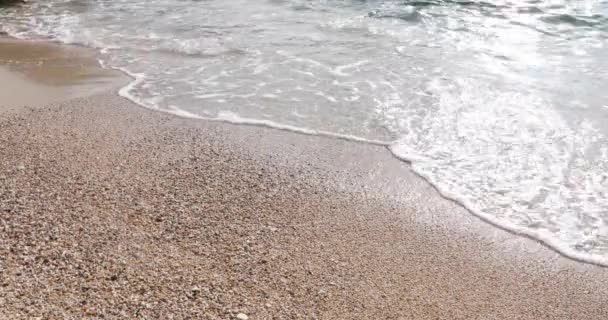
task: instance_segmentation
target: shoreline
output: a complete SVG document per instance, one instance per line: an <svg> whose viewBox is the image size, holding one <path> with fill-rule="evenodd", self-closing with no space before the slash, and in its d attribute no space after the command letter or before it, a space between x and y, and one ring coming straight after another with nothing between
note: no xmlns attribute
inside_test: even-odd
<svg viewBox="0 0 608 320"><path fill-rule="evenodd" d="M33 40L34 45L39 44L60 48L66 47L76 49L76 54L85 58L84 63L90 67L87 71L94 75L102 74L101 69L108 72L105 76L111 78L108 82L117 95L129 101L138 107L157 112L161 112L186 119L207 121L264 128L283 131L298 134L323 137L342 140L354 143L359 143L383 147L395 158L406 163L411 171L431 186L443 199L453 202L464 209L470 214L492 227L500 229L513 235L523 237L536 242L562 256L577 262L601 267L608 268L608 259L595 255L586 255L563 246L557 241L550 237L546 237L540 234L536 234L519 226L500 222L495 218L478 211L450 191L442 188L437 184L433 183L430 178L412 169L412 160L397 155L391 149L391 142L387 141L369 140L357 137L297 127L288 126L252 119L223 119L207 118L191 114L185 114L181 111L174 112L166 110L158 110L151 106L146 106L144 102L126 92L139 81L138 76L124 69L105 66L97 57L98 53L94 50L83 46L44 41ZM7 35L8 39L17 43L29 41ZM110 76L111 73L120 74L125 79L120 79ZM96 92L89 87L89 94ZM4 38L0 34L0 42ZM123 81L124 85L117 85ZM3 63L0 59L0 68ZM107 85L105 90L110 90Z"/></svg>
<svg viewBox="0 0 608 320"><path fill-rule="evenodd" d="M606 319L608 312L604 298L608 292L608 269L569 260L535 241L494 228L442 196L404 164L381 147L272 129L180 118L140 107L106 89L83 97L0 115L0 192L2 279L0 299L8 318L39 317L175 318L198 317L225 319L244 312L252 319L283 318L490 319Z"/></svg>

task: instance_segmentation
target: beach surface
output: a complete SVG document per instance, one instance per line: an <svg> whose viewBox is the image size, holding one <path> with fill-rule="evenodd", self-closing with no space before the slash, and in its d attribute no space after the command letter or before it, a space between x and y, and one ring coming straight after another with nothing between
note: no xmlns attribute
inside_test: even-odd
<svg viewBox="0 0 608 320"><path fill-rule="evenodd" d="M530 239L514 235L487 224L454 203L443 198L403 162L392 157L384 147L263 128L181 118L142 108L115 94L128 80L125 76L98 68L84 50L41 43L0 40L0 140L0 319L480 319L608 319L608 269L572 261ZM41 57L24 59L40 47Z"/></svg>

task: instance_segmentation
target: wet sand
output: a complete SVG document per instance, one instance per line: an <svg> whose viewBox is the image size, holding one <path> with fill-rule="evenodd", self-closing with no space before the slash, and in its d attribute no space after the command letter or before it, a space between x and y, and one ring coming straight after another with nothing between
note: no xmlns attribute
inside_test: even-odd
<svg viewBox="0 0 608 320"><path fill-rule="evenodd" d="M42 103L0 114L0 319L236 319L421 319L608 319L608 269L568 260L536 242L504 232L482 222L457 205L440 197L435 190L382 147L255 127L185 119L140 108L105 88L101 93L81 92L82 98L66 97L47 105L43 90L35 93ZM38 83L29 73L13 69L25 82ZM15 88L12 97L32 95ZM12 104L2 99L0 105Z"/></svg>
<svg viewBox="0 0 608 320"><path fill-rule="evenodd" d="M94 53L83 48L58 46L49 43L22 41L0 37L0 102L0 112L12 112L24 106L33 107L45 105L95 93L105 91L116 85L117 81L126 81L126 76L99 67Z"/></svg>

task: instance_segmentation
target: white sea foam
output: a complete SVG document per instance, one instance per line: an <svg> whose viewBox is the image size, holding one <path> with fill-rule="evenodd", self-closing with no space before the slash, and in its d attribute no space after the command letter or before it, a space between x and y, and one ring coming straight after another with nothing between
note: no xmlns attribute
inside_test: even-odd
<svg viewBox="0 0 608 320"><path fill-rule="evenodd" d="M443 195L460 203L482 218L504 228L539 240L570 257L605 265L608 261L602 253L606 245L608 218L605 213L608 203L605 193L608 189L608 158L601 154L592 157L589 153L607 140L586 120L574 131L546 101L522 93L496 92L485 84L459 80L457 84L439 84L435 80L429 90L440 97L435 106L418 121L425 126L411 128L389 148L396 156L411 162L414 170L437 187ZM413 115L402 115L398 118L413 119ZM484 105L480 110L476 105Z"/></svg>
<svg viewBox="0 0 608 320"><path fill-rule="evenodd" d="M389 146L391 142L385 141L367 139L351 135L340 134L326 131L305 128L294 126L286 125L267 120L252 119L242 117L237 114L230 111L220 111L216 117L205 117L179 108L179 107L171 105L167 109L163 109L149 100L142 99L133 94L133 89L142 83L145 78L145 74L135 74L126 69L114 67L112 68L121 71L134 79L118 91L119 95L141 106L151 109L165 112L173 114L177 116L194 119L225 122L233 124L252 125L289 131L297 133L309 135L324 136L346 140L384 146ZM105 63L100 60L100 64L105 67Z"/></svg>

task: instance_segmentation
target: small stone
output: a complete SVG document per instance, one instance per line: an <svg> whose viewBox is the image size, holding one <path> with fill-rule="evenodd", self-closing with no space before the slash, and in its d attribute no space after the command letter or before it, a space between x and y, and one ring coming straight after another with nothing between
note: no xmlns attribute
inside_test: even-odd
<svg viewBox="0 0 608 320"><path fill-rule="evenodd" d="M238 313L236 316L237 319L242 320L248 320L249 318L246 314L242 313Z"/></svg>

